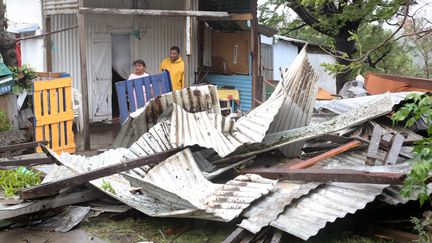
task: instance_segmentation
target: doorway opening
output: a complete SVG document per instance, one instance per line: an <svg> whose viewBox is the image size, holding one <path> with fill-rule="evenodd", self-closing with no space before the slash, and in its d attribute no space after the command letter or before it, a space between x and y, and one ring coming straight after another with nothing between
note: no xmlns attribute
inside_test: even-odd
<svg viewBox="0 0 432 243"><path fill-rule="evenodd" d="M130 62L131 58L130 34L112 34L112 95L112 113L113 119L118 120L119 114L120 116L118 101L117 93L115 85L116 82L127 80L131 72L132 66Z"/></svg>

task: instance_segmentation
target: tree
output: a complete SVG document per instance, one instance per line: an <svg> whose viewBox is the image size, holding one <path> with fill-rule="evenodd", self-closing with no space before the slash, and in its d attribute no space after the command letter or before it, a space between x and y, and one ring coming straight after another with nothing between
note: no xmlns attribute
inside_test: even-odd
<svg viewBox="0 0 432 243"><path fill-rule="evenodd" d="M404 36L408 37L409 43L415 48L413 48L416 53L418 57L420 57L423 63L423 72L424 72L423 76L426 78L432 78L432 42L431 23L427 19L423 17L417 18L410 18L404 26Z"/></svg>
<svg viewBox="0 0 432 243"><path fill-rule="evenodd" d="M354 0L350 1L330 0L269 0L259 10L264 11L274 8L288 7L294 11L302 21L298 26L308 26L321 34L329 37L334 44L334 49L345 54L336 56L338 63L346 67L344 70L340 70L336 77L337 89L340 90L345 82L349 81L352 70L349 66L355 61L362 61L367 59L372 51L365 51L362 56L358 55L357 39L352 37L358 34L360 28L365 24L377 21L383 22L389 21L402 11L406 14L408 9L406 0ZM267 12L260 15L265 23L270 23L280 18L279 14Z"/></svg>
<svg viewBox="0 0 432 243"><path fill-rule="evenodd" d="M11 33L6 32L7 26L7 19L5 18L6 8L5 3L4 5L3 0L0 0L0 53L2 56L5 64L9 66L16 66L17 64L15 48L16 44L15 43L15 39L14 35L10 34Z"/></svg>

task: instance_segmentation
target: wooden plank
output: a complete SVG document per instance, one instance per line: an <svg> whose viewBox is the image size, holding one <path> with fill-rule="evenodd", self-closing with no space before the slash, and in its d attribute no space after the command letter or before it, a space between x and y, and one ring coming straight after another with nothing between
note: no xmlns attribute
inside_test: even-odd
<svg viewBox="0 0 432 243"><path fill-rule="evenodd" d="M400 152L405 139L405 137L398 133L396 134L395 134L392 140L392 144L389 150L386 155L384 162L387 164L396 164L396 162Z"/></svg>
<svg viewBox="0 0 432 243"><path fill-rule="evenodd" d="M399 156L406 159L412 159L413 157L412 155L405 153L401 152L400 151ZM356 139L366 143L370 143L370 141L362 137L361 137L355 136L357 137L353 137Z"/></svg>
<svg viewBox="0 0 432 243"><path fill-rule="evenodd" d="M143 107L144 107L145 103L145 99L143 83L143 78L141 78L133 80L134 85L136 94L137 104L137 109Z"/></svg>
<svg viewBox="0 0 432 243"><path fill-rule="evenodd" d="M118 100L120 112L120 120L122 124L127 118L129 113L128 108L127 100L126 95L126 82L124 81L120 82L118 82L114 85L116 85L116 88Z"/></svg>
<svg viewBox="0 0 432 243"><path fill-rule="evenodd" d="M66 124L66 130L67 134L65 134L66 139L67 137L67 142L66 151L69 152L75 152L75 147L74 136L72 128L72 121L67 121ZM57 150L56 152L58 152Z"/></svg>
<svg viewBox="0 0 432 243"><path fill-rule="evenodd" d="M378 157L378 151L381 139L385 131L381 126L377 125L375 125L373 129L372 134L369 145L368 149L367 154L366 164L370 165L374 165L376 160Z"/></svg>
<svg viewBox="0 0 432 243"><path fill-rule="evenodd" d="M23 199L31 199L48 196L54 195L58 193L61 189L73 186L77 186L92 180L118 173L139 167L152 164L158 163L166 159L176 153L182 150L184 148L176 148L178 149L173 149L136 159L125 162L115 164L90 171L74 176L39 185L34 187L25 189L21 191L20 196ZM58 156L52 151L43 146L42 147L45 153L55 161L59 163L64 164Z"/></svg>
<svg viewBox="0 0 432 243"><path fill-rule="evenodd" d="M135 89L134 88L133 81L131 80L127 80L126 82L127 92L127 96L129 103L129 113L136 111L137 108L136 107Z"/></svg>
<svg viewBox="0 0 432 243"><path fill-rule="evenodd" d="M83 14L77 14L79 43L80 58L81 70L80 68L81 78L81 88L82 98L83 120L83 126L84 146L84 150L90 150L90 141L89 120L89 106L88 99L89 101L88 91L87 68L87 59L86 55L87 51L86 49L87 41L84 16ZM78 7L83 7L83 0L78 0Z"/></svg>
<svg viewBox="0 0 432 243"><path fill-rule="evenodd" d="M79 6L79 14L100 14L123 15L132 15L155 16L166 16L177 17L179 16L184 17L188 16L193 17L202 17L223 18L228 18L236 14L229 14L228 12L216 11L204 11L182 10L167 10L145 9L130 9L108 8L95 8L83 7Z"/></svg>
<svg viewBox="0 0 432 243"><path fill-rule="evenodd" d="M251 12L253 19L251 22L251 45L252 67L252 107L257 107L262 100L262 94L263 84L259 76L259 53L258 46L260 45L259 40L259 36L257 30L258 21L257 16L257 0L251 0Z"/></svg>
<svg viewBox="0 0 432 243"><path fill-rule="evenodd" d="M282 242L282 240L283 232L280 230L276 229L273 235L270 243L278 243Z"/></svg>
<svg viewBox="0 0 432 243"><path fill-rule="evenodd" d="M56 123L63 121L69 120L73 120L73 117L74 115L72 110L69 110L69 111L58 114L49 115L39 116L35 116L37 123L36 125L39 126Z"/></svg>
<svg viewBox="0 0 432 243"><path fill-rule="evenodd" d="M224 239L223 243L235 243L240 242L243 238L247 236L249 232L246 230L240 227L237 227L228 237Z"/></svg>
<svg viewBox="0 0 432 243"><path fill-rule="evenodd" d="M6 146L0 147L0 153L8 151L12 151L22 149L29 148L33 148L39 146L39 144L47 145L48 143L48 142L44 140L39 140L41 141L23 143L10 145Z"/></svg>
<svg viewBox="0 0 432 243"><path fill-rule="evenodd" d="M71 87L72 85L72 78L68 77L64 78L55 79L57 80L54 82L51 80L34 81L34 91L38 91L52 89L67 87Z"/></svg>
<svg viewBox="0 0 432 243"><path fill-rule="evenodd" d="M349 150L357 147L361 145L362 143L361 141L355 140L338 147L334 149L332 149L324 153L309 159L300 162L293 165L289 166L289 169L303 169L314 165L324 160L332 157L345 152Z"/></svg>
<svg viewBox="0 0 432 243"><path fill-rule="evenodd" d="M273 179L296 181L313 182L339 182L358 183L381 184L398 185L402 184L406 176L405 174L397 173L376 173L356 170L334 169L291 169L269 168L262 168L258 169L250 169L241 171L241 174L246 174L248 173L261 175L266 178Z"/></svg>
<svg viewBox="0 0 432 243"><path fill-rule="evenodd" d="M47 164L51 164L55 162L50 158L35 158L33 159L29 159L21 160L23 159L18 160L14 160L0 161L0 166L27 166L32 165Z"/></svg>
<svg viewBox="0 0 432 243"><path fill-rule="evenodd" d="M85 189L67 194L62 194L55 197L46 199L38 200L20 205L15 206L13 210L8 208L3 210L0 209L0 220L6 219L26 214L28 214L57 207L79 203L93 200L104 197L103 193L96 190L89 189Z"/></svg>

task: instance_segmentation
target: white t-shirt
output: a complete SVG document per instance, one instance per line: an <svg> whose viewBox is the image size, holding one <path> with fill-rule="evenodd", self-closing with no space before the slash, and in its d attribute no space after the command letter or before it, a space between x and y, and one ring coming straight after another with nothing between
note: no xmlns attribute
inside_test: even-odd
<svg viewBox="0 0 432 243"><path fill-rule="evenodd" d="M145 73L141 75L137 75L133 73L132 74L131 73L128 79L128 80L135 79L136 79L149 76L149 74L147 73Z"/></svg>

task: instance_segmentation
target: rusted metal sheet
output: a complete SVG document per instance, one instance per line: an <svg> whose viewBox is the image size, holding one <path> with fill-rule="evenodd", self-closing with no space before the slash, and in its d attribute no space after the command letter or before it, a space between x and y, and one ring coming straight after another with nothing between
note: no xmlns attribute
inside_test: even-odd
<svg viewBox="0 0 432 243"><path fill-rule="evenodd" d="M373 73L367 73L365 80L365 86L369 93L374 94L380 94L388 92L394 92L392 93L401 92L410 92L414 91L423 92L432 92L432 79L427 79L411 77L406 77L393 75Z"/></svg>
<svg viewBox="0 0 432 243"><path fill-rule="evenodd" d="M209 85L207 86L200 86L187 88L182 90L174 91L152 99L142 108L130 114L130 116L122 126L114 143L114 148L123 147L129 147L151 128L155 125L162 114L169 108L171 104L177 104L185 110L189 112L201 112L205 111L211 113L220 114L220 109L219 102L215 86Z"/></svg>

